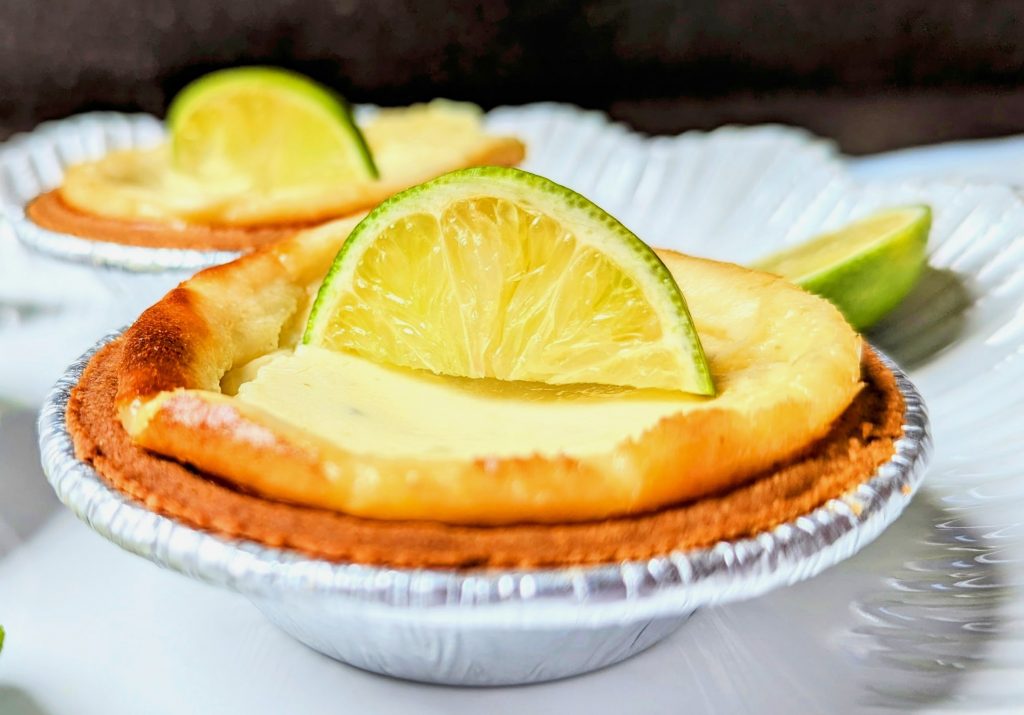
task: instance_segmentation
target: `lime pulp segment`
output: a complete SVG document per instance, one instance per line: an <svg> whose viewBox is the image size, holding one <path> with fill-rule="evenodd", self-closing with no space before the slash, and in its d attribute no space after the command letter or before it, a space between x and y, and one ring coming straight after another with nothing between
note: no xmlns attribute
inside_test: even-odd
<svg viewBox="0 0 1024 715"><path fill-rule="evenodd" d="M517 169L484 167L453 172L394 196L369 214L354 230L333 263L315 301L304 338L306 343L354 353L379 362L454 376L566 384L575 383L614 384L712 394L714 390L706 359L679 287L655 253L623 225L582 196L547 179Z"/></svg>
<svg viewBox="0 0 1024 715"><path fill-rule="evenodd" d="M300 74L270 67L243 67L219 71L204 76L189 85L176 96L169 109L167 123L170 131L173 157L178 169L195 175L213 178L246 175L259 184L289 185L315 181L377 178L378 173L366 142L344 101L328 89Z"/></svg>

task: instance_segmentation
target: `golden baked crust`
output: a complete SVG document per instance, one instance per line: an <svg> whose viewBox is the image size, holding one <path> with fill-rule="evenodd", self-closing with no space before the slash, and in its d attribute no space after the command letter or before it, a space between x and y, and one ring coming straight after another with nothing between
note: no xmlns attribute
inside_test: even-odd
<svg viewBox="0 0 1024 715"><path fill-rule="evenodd" d="M36 224L47 229L89 239L95 239L118 244L162 248L235 251L245 251L283 239L316 223L291 223L254 226L227 226L133 221L110 218L82 211L69 205L62 199L59 190L52 190L33 199L26 208L26 214Z"/></svg>
<svg viewBox="0 0 1024 715"><path fill-rule="evenodd" d="M315 293L339 247L363 215L355 215L303 233L301 241L291 240L257 250L231 263L204 269L145 311L126 333L117 400L119 410L130 410L134 402L164 391L184 388L219 391L221 377L234 366L271 352L284 344L296 343Z"/></svg>
<svg viewBox="0 0 1024 715"><path fill-rule="evenodd" d="M148 451L131 442L117 418L114 403L120 385L126 340L122 339L102 349L88 365L68 404L67 420L78 458L92 465L109 484L149 508L188 525L231 538L243 538L329 560L401 567L469 568L474 567L552 567L606 563L627 559L643 559L753 535L806 513L833 498L839 498L871 476L894 453L894 441L901 436L904 404L893 377L872 352L866 350L863 366L864 389L821 441L801 456L768 471L739 488L647 514L572 524L517 524L498 527L451 525L438 522L375 520L265 499L244 492L214 477Z"/></svg>

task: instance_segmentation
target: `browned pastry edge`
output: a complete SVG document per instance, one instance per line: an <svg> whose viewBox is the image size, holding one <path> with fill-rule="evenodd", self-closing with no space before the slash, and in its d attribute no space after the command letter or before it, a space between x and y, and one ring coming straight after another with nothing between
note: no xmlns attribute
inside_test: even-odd
<svg viewBox="0 0 1024 715"><path fill-rule="evenodd" d="M78 458L92 465L109 484L153 510L186 524L227 537L249 539L271 546L291 548L316 558L379 565L446 568L567 566L641 559L757 534L808 512L864 482L894 453L894 443L900 436L904 403L893 376L870 350L866 350L863 368L865 387L824 438L800 458L788 462L729 492L641 515L573 524L521 524L497 527L455 526L436 522L375 520L269 500L241 492L215 479L138 447L131 441L115 415L114 400L117 391L121 341L102 348L88 365L68 404L67 420Z"/></svg>
<svg viewBox="0 0 1024 715"><path fill-rule="evenodd" d="M38 196L27 205L26 214L35 223L43 228L84 238L118 244L158 248L239 251L248 250L283 239L305 228L317 225L323 221L249 226L210 225L137 221L110 218L81 211L67 204L56 189Z"/></svg>

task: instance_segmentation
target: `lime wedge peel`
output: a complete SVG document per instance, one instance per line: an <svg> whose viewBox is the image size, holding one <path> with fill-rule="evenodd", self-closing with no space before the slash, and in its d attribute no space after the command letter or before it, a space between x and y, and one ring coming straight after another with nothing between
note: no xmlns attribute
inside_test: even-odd
<svg viewBox="0 0 1024 715"><path fill-rule="evenodd" d="M704 395L715 394L710 370L680 288L655 252L613 217L576 192L537 175L506 167L481 167L455 171L395 195L373 210L352 232L326 276L311 311L303 343L351 351L377 361L457 376L540 381L558 384L585 382L671 389ZM392 331L394 322L375 323L372 327L345 326L369 294L375 321L393 321L392 306L443 301L451 310L423 307L433 318L405 330L423 336L423 345L400 336L387 347L368 345L366 335ZM366 263L388 260L372 247L379 241L391 242L392 252L420 251L393 261L412 277L392 276L388 270L376 274L374 291L355 298L353 291L367 286ZM484 320L450 316L485 300L485 292L499 304ZM558 243L554 236L572 244L573 260L541 255ZM579 344L555 346L561 357L546 364L538 346L568 341ZM416 292L434 289L424 281L448 281L430 301ZM487 364L495 345L513 358L501 364ZM550 325L565 315L577 316L570 330ZM541 316L530 326L516 325L520 313ZM425 232L437 236L432 243L409 248ZM486 277L491 276L504 286L488 294ZM547 239L530 244L531 231L541 232ZM453 355L433 359L451 342ZM606 295L617 290L624 296L621 305ZM586 307L559 305L559 301L573 301L574 297ZM615 326L615 320L637 320L637 325ZM419 222L426 227L423 231L402 228ZM634 338L644 331L654 330L655 337ZM400 319L411 325L415 322L405 310ZM474 254L474 243L492 242ZM466 276L457 275L461 266L472 266ZM632 359L641 377L630 374ZM433 280L422 276L436 266ZM497 238L502 226L512 235ZM491 338L476 340L480 333L490 333ZM476 228L457 232L474 221ZM544 295L532 295L540 284ZM439 338L429 334L444 327ZM465 287L462 297L451 294ZM626 343L614 342L624 334Z"/></svg>
<svg viewBox="0 0 1024 715"><path fill-rule="evenodd" d="M361 179L378 179L379 174L368 145L345 100L328 88L299 73L273 67L249 66L216 71L194 80L175 96L168 110L167 119L173 158L177 168L184 172L199 175L215 172L253 175L267 183L295 183L295 176L302 177L319 168Z"/></svg>
<svg viewBox="0 0 1024 715"><path fill-rule="evenodd" d="M918 205L883 210L853 222L837 230L819 235L803 243L773 254L756 262L752 267L779 275L828 300L837 306L854 328L864 330L872 326L899 304L917 283L926 262L926 248L932 217L930 206Z"/></svg>

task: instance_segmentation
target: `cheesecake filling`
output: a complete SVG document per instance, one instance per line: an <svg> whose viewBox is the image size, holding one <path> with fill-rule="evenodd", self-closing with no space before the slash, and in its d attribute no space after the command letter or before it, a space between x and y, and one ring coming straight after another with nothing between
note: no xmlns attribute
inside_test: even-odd
<svg viewBox="0 0 1024 715"><path fill-rule="evenodd" d="M672 551L711 547L720 541L752 536L798 518L834 498L844 498L855 510L859 503L849 494L893 454L893 444L902 434L903 403L893 377L870 351L865 362L866 386L833 431L813 454L782 466L769 475L710 499L700 499L633 516L571 523L529 523L475 526L439 524L440 512L420 520L365 519L337 510L291 504L228 485L213 471L198 471L159 454L137 448L117 420L114 402L122 346L115 344L103 349L90 363L69 402L67 420L78 458L92 465L110 485L154 511L227 538L253 541L272 547L294 549L316 559L404 568L516 568L565 567L650 559Z"/></svg>
<svg viewBox="0 0 1024 715"><path fill-rule="evenodd" d="M605 452L625 439L636 439L664 418L701 405L706 399L678 392L596 385L554 386L549 384L449 377L378 364L353 355L311 346L299 346L296 350L262 357L227 377L223 384L225 392L237 391L236 399L353 453L431 459L501 458L533 455L582 457Z"/></svg>
<svg viewBox="0 0 1024 715"><path fill-rule="evenodd" d="M216 182L178 172L173 165L170 146L165 143L149 149L114 151L99 160L69 167L59 190L61 199L69 206L81 212L124 221L245 225L279 222L321 220L378 199L382 186L395 191L474 160L501 141L484 133L481 111L474 105L435 100L429 104L397 109L382 110L362 128L381 175L379 180L325 181L273 187L255 186L244 176L218 176Z"/></svg>
<svg viewBox="0 0 1024 715"><path fill-rule="evenodd" d="M136 444L270 499L375 519L422 519L458 524L585 521L648 511L730 489L800 455L829 432L862 388L861 340L832 306L772 276L668 252L659 254L686 292L718 392L713 398L618 387L558 386L445 377L374 363L343 352L295 344L316 279L291 266L300 255L299 266L320 267L333 244L318 241L328 234L310 231L297 254L278 249L251 256L232 267L199 275L149 312L125 335L124 377L118 380L118 410L122 425ZM168 317L183 327L169 335L164 328Z"/></svg>

